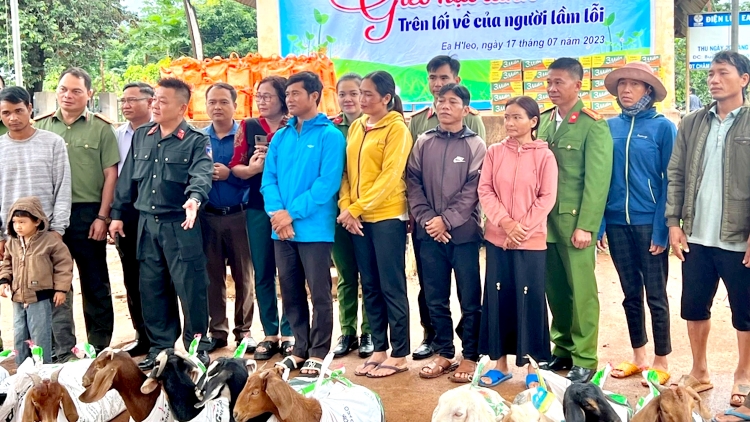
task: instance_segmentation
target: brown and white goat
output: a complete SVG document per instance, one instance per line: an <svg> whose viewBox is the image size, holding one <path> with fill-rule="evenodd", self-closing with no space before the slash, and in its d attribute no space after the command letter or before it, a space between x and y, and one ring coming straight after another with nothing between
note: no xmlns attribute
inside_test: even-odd
<svg viewBox="0 0 750 422"><path fill-rule="evenodd" d="M22 422L56 422L61 404L65 415L69 422L78 422L79 416L76 407L66 388L58 382L58 378L60 369L51 375L50 379L46 379L42 380L40 376L36 374L27 374L33 380L33 385L30 390L26 393Z"/></svg>
<svg viewBox="0 0 750 422"><path fill-rule="evenodd" d="M114 389L119 393L131 418L136 422L142 422L150 415L161 393L161 389L156 389L147 394L141 392L140 387L148 378L136 365L129 354L125 352L116 352L112 350L104 350L92 363L83 377L82 384L86 390L78 397L80 401L86 403L92 403L102 399L109 390Z"/></svg>
<svg viewBox="0 0 750 422"><path fill-rule="evenodd" d="M272 413L280 422L320 422L322 415L322 408L319 401L311 398L306 398L293 389L289 384L282 379L283 369L279 367L275 367L253 374L249 377L245 386L238 398L234 410L234 417L237 422L245 422L264 413Z"/></svg>
<svg viewBox="0 0 750 422"><path fill-rule="evenodd" d="M630 422L684 422L693 420L693 411L697 411L703 419L710 419L710 413L703 402L701 398L692 388L680 386L670 388L659 386L660 395L651 400L644 408L634 415Z"/></svg>

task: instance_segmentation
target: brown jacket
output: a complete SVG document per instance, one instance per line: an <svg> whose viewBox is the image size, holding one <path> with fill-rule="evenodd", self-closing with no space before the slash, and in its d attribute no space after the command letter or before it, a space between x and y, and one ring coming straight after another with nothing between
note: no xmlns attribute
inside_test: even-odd
<svg viewBox="0 0 750 422"><path fill-rule="evenodd" d="M0 270L0 281L11 283L12 301L19 303L34 303L46 297L51 297L54 291L66 292L70 290L72 281L73 263L69 250L56 233L48 231L49 221L43 210L39 199L35 197L28 197L17 200L9 211L7 222L9 239L6 245L2 268ZM23 210L38 218L41 222L36 234L25 240L25 246L16 232L12 223L12 215L17 210Z"/></svg>
<svg viewBox="0 0 750 422"><path fill-rule="evenodd" d="M705 148L713 114L709 112L714 103L684 117L680 124L667 171L668 183L666 211L667 225L671 227L680 227L680 219L685 233L690 237L695 213L695 203L702 179ZM727 242L746 242L750 233L750 107L745 106L741 108L726 136L724 155L724 176L722 186L711 186L712 189L722 189L721 219L720 240Z"/></svg>

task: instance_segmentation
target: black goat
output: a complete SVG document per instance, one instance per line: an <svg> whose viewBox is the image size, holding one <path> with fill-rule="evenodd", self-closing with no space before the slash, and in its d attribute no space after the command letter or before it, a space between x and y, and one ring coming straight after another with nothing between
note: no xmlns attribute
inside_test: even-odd
<svg viewBox="0 0 750 422"><path fill-rule="evenodd" d="M232 422L235 422L233 413L237 398L243 389L251 372L255 372L257 367L255 361L247 361L238 358L220 357L211 364L207 371L200 379L197 384L196 390L202 399L195 407L203 407L208 401L212 400L221 395L224 388L228 388L230 397L229 404L229 408ZM249 422L265 422L269 420L273 413L265 413L249 420Z"/></svg>
<svg viewBox="0 0 750 422"><path fill-rule="evenodd" d="M196 364L183 353L169 348L159 353L157 357L157 364L141 387L141 392L148 395L161 384L167 396L173 416L177 421L186 422L196 418L204 409L195 407L200 401L195 393L196 389L195 381L201 373Z"/></svg>
<svg viewBox="0 0 750 422"><path fill-rule="evenodd" d="M563 406L566 422L622 422L620 418L616 413L605 397L601 389L596 385L589 383L574 383L566 389L563 401Z"/></svg>

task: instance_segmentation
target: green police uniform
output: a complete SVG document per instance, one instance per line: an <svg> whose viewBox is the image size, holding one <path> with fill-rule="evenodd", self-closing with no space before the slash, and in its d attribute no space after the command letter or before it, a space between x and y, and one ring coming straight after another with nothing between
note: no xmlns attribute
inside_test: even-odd
<svg viewBox="0 0 750 422"><path fill-rule="evenodd" d="M597 355L599 308L597 284L594 272L595 260L595 240L603 216L610 183L613 155L613 142L607 123L596 113L583 107L583 103L579 101L557 127L557 107L542 113L538 138L547 141L556 158L559 168L557 201L548 218L548 239L546 291L553 318L550 329L551 339L556 345L553 355L564 358L572 357L574 365L589 369L596 369L598 364ZM580 249L573 247L571 239L576 228L592 233L592 243L588 248Z"/></svg>
<svg viewBox="0 0 750 422"><path fill-rule="evenodd" d="M359 273L354 254L354 247L349 233L342 225L336 224L335 235L332 251L332 258L338 274L337 295L339 306L339 317L342 335L357 335L357 329L359 290ZM345 114L341 112L338 116L328 116L336 128L340 130L346 140L350 124ZM363 334L372 334L364 307L364 301L362 301L362 321L361 330Z"/></svg>
<svg viewBox="0 0 750 422"><path fill-rule="evenodd" d="M7 128L0 120L0 136L1 136L8 132Z"/></svg>
<svg viewBox="0 0 750 422"><path fill-rule="evenodd" d="M414 142L415 144L418 136L438 126L438 118L434 107L430 106L423 109L412 115L408 126ZM485 141L486 132L484 124L477 110L470 108L470 112L464 119L463 123Z"/></svg>
<svg viewBox="0 0 750 422"><path fill-rule="evenodd" d="M208 279L200 223L197 218L193 229L182 229L181 224L185 219L184 204L190 197L205 203L212 185L213 162L208 152L209 140L207 135L189 125L183 120L174 132L163 137L158 123L150 123L138 128L134 134L131 148L126 158L119 177L112 209L112 218L120 220L123 212L136 196L134 207L140 212L137 255L140 262L140 278L144 321L153 352L173 347L181 332L177 302L179 297L185 317L183 339L184 345L187 349L195 334L203 335L198 350L207 350L210 344L206 335L208 324L208 310L207 295Z"/></svg>
<svg viewBox="0 0 750 422"><path fill-rule="evenodd" d="M38 117L34 123L34 127L58 134L65 140L71 169L71 193L72 201L70 223L63 237L79 270L85 322L88 342L98 350L110 345L114 324L114 315L106 252L106 240L96 241L88 237L91 225L97 219L104 220L110 216L99 215L105 181L104 170L115 166L120 160L117 140L110 121L102 115L84 109L80 116L70 123L64 122L62 112L59 108L54 112ZM52 327L57 359L65 361L70 355L69 350L76 344L72 307L72 289L68 294L65 305L52 308Z"/></svg>

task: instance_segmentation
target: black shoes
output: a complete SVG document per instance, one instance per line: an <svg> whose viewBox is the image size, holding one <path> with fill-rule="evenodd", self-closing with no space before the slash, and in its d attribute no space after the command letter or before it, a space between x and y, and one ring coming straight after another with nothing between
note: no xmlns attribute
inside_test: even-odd
<svg viewBox="0 0 750 422"><path fill-rule="evenodd" d="M138 363L138 368L142 370L143 371L152 370L155 365L158 352L152 351L147 354L147 355L145 359Z"/></svg>
<svg viewBox="0 0 750 422"><path fill-rule="evenodd" d="M434 355L434 350L430 342L424 341L412 354L412 358L415 360L423 360L429 358Z"/></svg>
<svg viewBox="0 0 750 422"><path fill-rule="evenodd" d="M372 334L362 334L360 337L358 354L360 358L365 358L369 357L373 354L374 350L374 346L372 340Z"/></svg>
<svg viewBox="0 0 750 422"><path fill-rule="evenodd" d="M573 368L573 363L572 358L565 358L554 356L551 361L543 363L539 365L541 369L557 372L560 371Z"/></svg>
<svg viewBox="0 0 750 422"><path fill-rule="evenodd" d="M573 366L565 378L569 379L572 383L585 383L591 380L595 372L596 371L592 369L588 369L577 366Z"/></svg>
<svg viewBox="0 0 750 422"><path fill-rule="evenodd" d="M137 339L122 347L122 351L126 352L132 357L142 356L147 354L150 348L150 345L148 341L144 341Z"/></svg>
<svg viewBox="0 0 750 422"><path fill-rule="evenodd" d="M228 344L226 340L217 339L212 337L210 339L210 345L207 351L209 353L221 348L227 347Z"/></svg>
<svg viewBox="0 0 750 422"><path fill-rule="evenodd" d="M335 358L340 358L348 355L351 351L355 350L359 347L359 343L356 335L343 335L339 337L338 343L336 347L333 351Z"/></svg>

